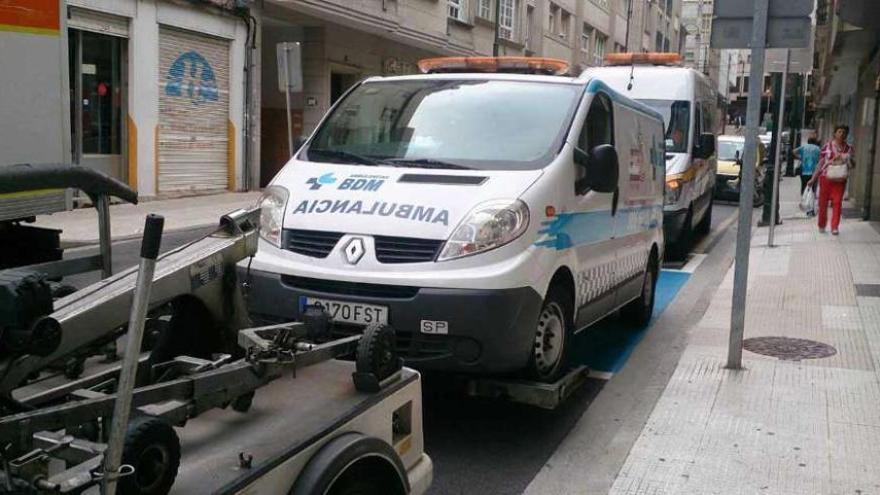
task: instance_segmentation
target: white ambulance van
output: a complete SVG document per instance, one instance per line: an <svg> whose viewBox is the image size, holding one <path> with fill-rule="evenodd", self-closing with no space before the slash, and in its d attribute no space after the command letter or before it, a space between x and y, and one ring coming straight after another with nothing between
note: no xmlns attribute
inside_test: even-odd
<svg viewBox="0 0 880 495"><path fill-rule="evenodd" d="M715 139L721 127L716 92L708 78L693 69L681 67L681 56L673 53L616 53L607 55L604 67L587 69L581 77L585 79L599 78L621 94L645 104L663 115L665 124L666 162L666 193L664 213L664 230L670 258L682 259L688 254L695 234L706 234L710 231L713 201L713 190L716 179Z"/></svg>
<svg viewBox="0 0 880 495"><path fill-rule="evenodd" d="M567 70L566 62L515 57L431 59L420 62L424 75L371 78L356 85L331 109L306 142L267 187L262 198L262 240L246 275L251 313L263 320L297 318L304 307L319 304L331 312L339 329L354 332L371 323L391 324L397 332L397 347L409 366L486 374L527 371L534 379L553 380L564 370L575 333L616 310L640 324L649 321L663 248L664 136L661 114L621 95L598 79L578 79L554 75Z"/></svg>

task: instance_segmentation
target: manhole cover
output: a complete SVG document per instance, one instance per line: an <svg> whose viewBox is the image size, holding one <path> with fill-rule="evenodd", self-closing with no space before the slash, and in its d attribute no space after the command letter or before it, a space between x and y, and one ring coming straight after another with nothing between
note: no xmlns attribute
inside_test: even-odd
<svg viewBox="0 0 880 495"><path fill-rule="evenodd" d="M775 357L781 360L787 360L798 361L804 359L815 359L829 357L834 355L838 352L834 347L824 343L806 339L782 337L757 337L743 340L743 348L754 353Z"/></svg>

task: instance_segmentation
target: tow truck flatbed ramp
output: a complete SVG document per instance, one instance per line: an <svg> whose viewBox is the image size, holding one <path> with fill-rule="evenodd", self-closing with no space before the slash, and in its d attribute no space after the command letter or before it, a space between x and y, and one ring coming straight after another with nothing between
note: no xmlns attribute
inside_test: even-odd
<svg viewBox="0 0 880 495"><path fill-rule="evenodd" d="M382 439L392 445L407 466L411 457L422 451L415 442L422 443L420 408L407 406L415 394L420 397L418 373L405 367L399 380L376 393L363 393L355 390L352 379L355 363L332 360L297 371L297 378L285 376L258 390L250 410L243 414L230 410L211 410L188 422L185 428L177 428L181 443L182 460L171 494L220 493L268 493L288 494L295 480L295 476L314 452L335 435L350 431L370 431L363 425L381 421L388 425ZM413 415L408 418L400 417L412 433L392 431L391 416L400 411ZM430 469L430 459L422 455L415 469ZM243 467L239 456L245 459L252 458L250 467Z"/></svg>

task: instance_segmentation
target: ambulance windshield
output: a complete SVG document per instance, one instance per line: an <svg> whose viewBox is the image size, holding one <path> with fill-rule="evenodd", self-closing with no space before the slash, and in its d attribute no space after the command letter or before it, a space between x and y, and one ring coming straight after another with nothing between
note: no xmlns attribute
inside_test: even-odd
<svg viewBox="0 0 880 495"><path fill-rule="evenodd" d="M662 115L666 126L666 151L672 153L686 153L688 149L687 146L690 116L690 102L682 100L678 100L640 99L639 101L654 109Z"/></svg>
<svg viewBox="0 0 880 495"><path fill-rule="evenodd" d="M313 140L299 158L311 161L432 168L510 170L538 169L549 164L559 151L582 91L582 86L558 83L477 79L414 79L368 82L361 85L344 98L317 131Z"/></svg>

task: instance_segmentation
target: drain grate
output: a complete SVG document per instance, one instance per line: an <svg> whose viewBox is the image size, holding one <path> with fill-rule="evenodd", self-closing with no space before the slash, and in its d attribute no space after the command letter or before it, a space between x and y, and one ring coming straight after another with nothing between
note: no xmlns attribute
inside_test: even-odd
<svg viewBox="0 0 880 495"><path fill-rule="evenodd" d="M745 339L743 343L743 348L751 352L777 358L781 360L799 361L805 359L816 359L829 357L834 355L838 352L833 346L812 340L796 338L770 336Z"/></svg>

